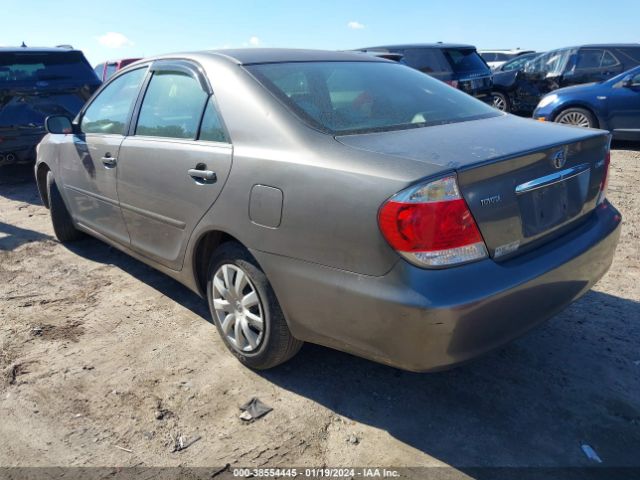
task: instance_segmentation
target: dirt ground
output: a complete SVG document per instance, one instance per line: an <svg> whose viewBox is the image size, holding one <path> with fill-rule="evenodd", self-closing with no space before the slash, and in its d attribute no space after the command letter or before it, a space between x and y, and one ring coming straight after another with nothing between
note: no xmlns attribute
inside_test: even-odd
<svg viewBox="0 0 640 480"><path fill-rule="evenodd" d="M47 210L41 204L29 173L4 172L0 177L0 396L0 466L225 466L426 466L449 465L462 472L473 466L594 466L580 448L585 442L595 449L605 466L640 466L640 151L637 145L619 145L613 154L609 197L624 215L623 235L610 271L585 297L535 331L504 348L456 370L435 374L407 373L324 348L307 344L293 361L272 371L259 373L243 368L226 350L209 318L206 303L176 282L91 237L67 248L54 239ZM248 424L239 419L239 406L255 396L274 409L267 416ZM189 448L173 451L180 436Z"/></svg>

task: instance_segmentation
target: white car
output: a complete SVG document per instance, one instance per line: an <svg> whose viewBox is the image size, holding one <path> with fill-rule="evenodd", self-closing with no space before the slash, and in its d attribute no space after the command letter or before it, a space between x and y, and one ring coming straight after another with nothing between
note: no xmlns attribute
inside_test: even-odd
<svg viewBox="0 0 640 480"><path fill-rule="evenodd" d="M532 53L536 53L532 50L522 50L518 48L509 50L508 49L500 50L480 50L479 53L491 69L495 70L508 61L518 56L525 54Z"/></svg>

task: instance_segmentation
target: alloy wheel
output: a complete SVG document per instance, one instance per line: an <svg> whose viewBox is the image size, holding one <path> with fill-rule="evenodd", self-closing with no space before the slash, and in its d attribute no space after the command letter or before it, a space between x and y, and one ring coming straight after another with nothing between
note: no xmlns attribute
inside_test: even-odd
<svg viewBox="0 0 640 480"><path fill-rule="evenodd" d="M590 121L588 117L582 113L577 111L571 111L561 115L557 120L558 123L564 124L568 124L582 127L587 128L591 126Z"/></svg>
<svg viewBox="0 0 640 480"><path fill-rule="evenodd" d="M499 95L493 95L492 106L497 109L503 112L507 110L507 105L506 100L503 96Z"/></svg>
<svg viewBox="0 0 640 480"><path fill-rule="evenodd" d="M257 290L245 272L235 264L222 264L214 274L212 290L213 306L220 326L228 342L233 348L242 353L250 353L258 350L263 340L265 327L263 307Z"/></svg>

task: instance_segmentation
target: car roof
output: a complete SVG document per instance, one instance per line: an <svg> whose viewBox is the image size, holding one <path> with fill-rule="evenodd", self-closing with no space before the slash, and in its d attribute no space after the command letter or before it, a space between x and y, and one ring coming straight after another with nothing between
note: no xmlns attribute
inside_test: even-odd
<svg viewBox="0 0 640 480"><path fill-rule="evenodd" d="M602 43L600 44L588 44L576 45L565 47L557 48L549 51L554 51L571 49L586 48L640 48L640 43Z"/></svg>
<svg viewBox="0 0 640 480"><path fill-rule="evenodd" d="M362 48L359 50L389 49L399 49L422 48L468 48L473 49L477 48L474 45L466 44L446 43L440 42L435 43L426 43L404 44L385 45L379 46Z"/></svg>
<svg viewBox="0 0 640 480"><path fill-rule="evenodd" d="M0 53L21 53L25 52L30 53L51 53L58 52L56 53L73 52L79 52L81 51L72 48L64 47L0 47Z"/></svg>
<svg viewBox="0 0 640 480"><path fill-rule="evenodd" d="M323 50L297 49L274 48L247 48L243 49L232 49L212 50L196 52L192 52L192 54L217 56L225 58L232 61L237 64L242 65L265 63L306 62L329 61L342 61L383 62L387 62L387 60L364 54L360 52L329 51ZM166 57L178 57L182 55L178 54L176 55L169 55Z"/></svg>
<svg viewBox="0 0 640 480"><path fill-rule="evenodd" d="M482 49L478 51L481 53L517 53L521 52L526 53L535 53L535 51L533 50L523 49L517 48L515 49Z"/></svg>
<svg viewBox="0 0 640 480"><path fill-rule="evenodd" d="M608 48L631 47L640 48L640 43L607 43L603 44L587 44L575 46L578 48L596 48L594 47L603 48Z"/></svg>

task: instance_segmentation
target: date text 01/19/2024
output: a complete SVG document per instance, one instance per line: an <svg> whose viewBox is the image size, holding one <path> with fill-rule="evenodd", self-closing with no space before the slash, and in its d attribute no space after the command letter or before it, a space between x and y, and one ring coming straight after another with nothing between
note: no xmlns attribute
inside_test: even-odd
<svg viewBox="0 0 640 480"><path fill-rule="evenodd" d="M302 469L292 468L237 468L232 470L233 477L244 478L250 477L259 478L310 478L380 478L398 478L400 475L397 470L382 468L306 468Z"/></svg>

